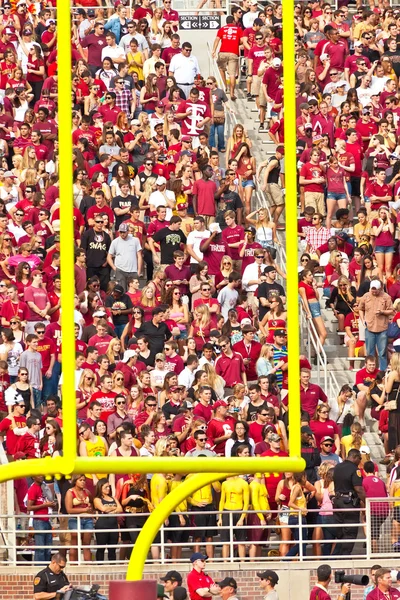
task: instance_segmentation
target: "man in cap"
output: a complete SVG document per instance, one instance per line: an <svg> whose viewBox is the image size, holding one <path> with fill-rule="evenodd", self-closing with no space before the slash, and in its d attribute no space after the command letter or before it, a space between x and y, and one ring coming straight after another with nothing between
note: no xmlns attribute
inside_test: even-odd
<svg viewBox="0 0 400 600"><path fill-rule="evenodd" d="M215 595L220 595L220 588L205 572L206 561L209 557L199 552L194 552L191 557L190 560L193 566L192 570L187 577L187 582L190 598L190 600L202 600L202 598L209 598Z"/></svg>
<svg viewBox="0 0 400 600"><path fill-rule="evenodd" d="M164 592L168 595L170 600L173 600L173 593L176 588L182 586L182 575L178 571L172 570L167 572L165 576L161 577L160 579L164 584Z"/></svg>
<svg viewBox="0 0 400 600"><path fill-rule="evenodd" d="M157 600L164 600L164 598L169 598L169 596L165 593L165 589L163 585L159 584L157 584Z"/></svg>
<svg viewBox="0 0 400 600"><path fill-rule="evenodd" d="M281 169L280 162L283 158L284 154L284 145L278 145L275 151L275 154L264 162L260 164L257 170L257 176L260 180L260 174L265 166L265 172L263 176L261 188L265 190L271 215L276 226L277 224L278 226L279 218L284 209L285 205L284 197L282 188L283 184L283 177L281 173Z"/></svg>
<svg viewBox="0 0 400 600"><path fill-rule="evenodd" d="M157 190L150 194L149 201L150 211L154 211L160 206L167 206L166 220L170 221L173 213L172 212L175 207L175 196L174 192L166 189L167 180L164 176L159 176L156 181Z"/></svg>
<svg viewBox="0 0 400 600"><path fill-rule="evenodd" d="M271 67L267 68L263 76L262 83L263 91L267 101L267 114L266 116L269 121L271 115L271 110L274 105L281 83L280 78L283 72L282 63L280 59L276 57L272 61Z"/></svg>
<svg viewBox="0 0 400 600"><path fill-rule="evenodd" d="M125 327L129 320L129 316L132 312L133 307L131 299L124 291L124 288L119 284L117 284L110 295L106 297L105 306L111 310L112 319L117 336L120 337Z"/></svg>
<svg viewBox="0 0 400 600"><path fill-rule="evenodd" d="M133 349L129 349L124 352L123 360L116 364L116 370L121 371L124 377L124 384L125 388L130 389L131 386L137 383L137 377L140 372L146 369L146 365L141 361L137 359L139 355L137 350Z"/></svg>
<svg viewBox="0 0 400 600"><path fill-rule="evenodd" d="M118 227L119 236L112 241L107 254L107 262L114 273L115 279L122 289L122 293L128 288L128 279L132 277L136 278L142 274L143 266L142 247L138 238L129 234L129 227L126 222L122 222Z"/></svg>
<svg viewBox="0 0 400 600"><path fill-rule="evenodd" d="M360 321L364 324L365 328L366 355L374 355L377 350L379 361L379 369L385 371L387 367L387 345L388 335L387 333L388 325L393 315L393 304L389 295L383 291L381 282L378 280L372 280L370 286L370 291L363 295L359 301L359 309Z"/></svg>
<svg viewBox="0 0 400 600"><path fill-rule="evenodd" d="M269 304L271 296L280 296L281 299L284 305L286 301L285 292L283 286L275 281L277 274L276 267L269 265L263 269L263 275L265 275L265 281L260 284L258 288L258 297L260 305L260 311L259 318L263 319L265 315L270 309L270 304Z"/></svg>
<svg viewBox="0 0 400 600"><path fill-rule="evenodd" d="M276 572L272 570L264 570L266 571L257 573L257 575L260 579L259 585L265 594L263 597L263 600L279 600L275 587L279 581L279 578Z"/></svg>
<svg viewBox="0 0 400 600"><path fill-rule="evenodd" d="M220 595L223 600L237 600L236 591L237 593L237 583L235 579L231 577L227 577L217 584L220 589Z"/></svg>
<svg viewBox="0 0 400 600"><path fill-rule="evenodd" d="M335 451L335 441L331 436L327 435L322 438L320 445L320 452L321 464L326 461L332 462L336 464L342 462L342 460L339 456Z"/></svg>

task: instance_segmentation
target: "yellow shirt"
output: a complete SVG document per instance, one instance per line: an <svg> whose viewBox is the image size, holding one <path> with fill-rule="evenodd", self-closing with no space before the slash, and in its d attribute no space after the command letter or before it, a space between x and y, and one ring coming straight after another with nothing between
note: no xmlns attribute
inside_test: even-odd
<svg viewBox="0 0 400 600"><path fill-rule="evenodd" d="M218 481L216 483L205 486L201 488L192 494L188 499L189 504L195 507L201 505L208 504L213 505L213 496L212 491L213 489L219 493L221 489L221 485ZM191 474L186 477L187 479L194 476Z"/></svg>
<svg viewBox="0 0 400 600"><path fill-rule="evenodd" d="M154 507L155 507L167 496L168 492L168 484L166 479L163 474L154 474L151 480L150 485L151 501Z"/></svg>
<svg viewBox="0 0 400 600"><path fill-rule="evenodd" d="M351 434L348 435L343 437L340 440L345 449L345 454L347 458L347 456L349 451L354 447L353 444L353 439ZM361 445L365 445L366 446L368 445L365 439L363 437L362 440Z"/></svg>
<svg viewBox="0 0 400 600"><path fill-rule="evenodd" d="M128 72L131 76L133 73L137 73L139 80L144 80L143 69L143 61L141 52L139 51L133 55L131 51L128 51L126 55L128 66ZM137 65L132 64L134 60Z"/></svg>
<svg viewBox="0 0 400 600"><path fill-rule="evenodd" d="M85 442L88 457L99 457L106 456L106 448L105 444L104 439L99 436L98 435L93 443L89 440L84 440ZM106 474L96 474L97 479L105 478ZM93 479L93 474L84 474L89 479Z"/></svg>
<svg viewBox="0 0 400 600"><path fill-rule="evenodd" d="M219 510L245 511L248 510L250 494L249 491L249 484L240 477L233 477L223 482L221 490L221 496L219 506Z"/></svg>
<svg viewBox="0 0 400 600"><path fill-rule="evenodd" d="M188 503L187 499L185 499L175 508L174 512L184 513L187 512L188 508ZM171 492L179 486L182 482L183 481L173 480L170 484L170 490Z"/></svg>
<svg viewBox="0 0 400 600"><path fill-rule="evenodd" d="M265 512L270 510L270 506L268 500L268 493L265 485L255 480L254 480L249 484L250 498L250 503L253 510L257 510ZM265 517L261 512L256 514L260 520L265 520Z"/></svg>
<svg viewBox="0 0 400 600"><path fill-rule="evenodd" d="M300 495L295 499L294 503L296 504L297 508L301 510L306 508L307 506L307 502L303 492L301 488L301 490ZM290 514L295 514L297 515L298 513L292 509L291 508Z"/></svg>

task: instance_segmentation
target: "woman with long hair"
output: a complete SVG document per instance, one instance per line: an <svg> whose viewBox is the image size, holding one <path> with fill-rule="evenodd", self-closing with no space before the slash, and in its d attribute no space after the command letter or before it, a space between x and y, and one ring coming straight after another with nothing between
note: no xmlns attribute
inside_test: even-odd
<svg viewBox="0 0 400 600"><path fill-rule="evenodd" d="M276 253L275 247L279 242L276 232L276 225L270 218L269 213L265 208L261 208L249 213L245 218L246 221L256 228L255 242L261 245L264 249L273 248ZM253 218L255 214L258 218Z"/></svg>
<svg viewBox="0 0 400 600"><path fill-rule="evenodd" d="M150 496L146 474L131 474L128 480L124 482L122 491L121 504L126 514L125 520L127 529L131 530L129 533L131 543L135 544L138 536L153 508L150 500ZM152 559L159 559L159 550L157 546L151 546Z"/></svg>
<svg viewBox="0 0 400 600"><path fill-rule="evenodd" d="M214 288L211 284L211 280L208 274L208 265L205 261L201 261L194 264L193 267L193 274L189 281L189 289L191 294L192 304L192 311L193 309L193 304L196 299L200 298L201 294L200 293L201 285L204 283L208 283L212 289L212 293L214 292Z"/></svg>
<svg viewBox="0 0 400 600"><path fill-rule="evenodd" d="M214 315L211 315L208 305L198 305L194 312L194 318L190 327L189 333L189 337L193 337L196 341L196 352L201 353L204 344L210 341L210 334L211 330L216 328L216 320Z"/></svg>
<svg viewBox="0 0 400 600"><path fill-rule="evenodd" d="M389 207L381 206L379 209L377 218L374 218L371 223L372 230L372 234L375 238L375 255L380 277L384 282L391 276L392 270L392 263L394 250L395 236L395 226L392 222Z"/></svg>
<svg viewBox="0 0 400 600"><path fill-rule="evenodd" d="M270 310L267 312L259 325L261 333L266 337L265 341L269 344L273 344L274 338L274 332L278 329L286 329L287 314L280 296L274 294L270 298L269 302L270 306ZM264 329L266 325L268 329Z"/></svg>
<svg viewBox="0 0 400 600"><path fill-rule="evenodd" d="M362 258L361 269L358 276L358 284L357 289L359 289L361 285L365 282L370 282L374 278L379 276L379 271L378 267L374 263L374 261L371 255L367 254Z"/></svg>
<svg viewBox="0 0 400 600"><path fill-rule="evenodd" d="M329 436L334 440L335 444L334 450L339 455L340 447L339 429L335 421L329 417L330 409L326 404L319 404L316 409L309 425L313 432L316 443L316 447L320 449L322 438Z"/></svg>
<svg viewBox="0 0 400 600"><path fill-rule="evenodd" d="M317 517L317 521L320 527L316 528L315 540L333 540L337 537L335 528L328 527L335 523L332 500L335 494L334 488L333 477L334 469L333 464L328 461L324 461L318 469L319 479L315 482L316 494L315 494L320 511ZM332 548L332 542L322 544L322 555L327 556L331 554Z"/></svg>
<svg viewBox="0 0 400 600"><path fill-rule="evenodd" d="M145 84L142 89L140 95L140 101L144 112L148 114L153 114L155 111L155 106L160 100L158 87L156 86L157 81L157 77L152 73L146 77Z"/></svg>
<svg viewBox="0 0 400 600"><path fill-rule="evenodd" d="M171 387L178 385L178 376L174 371L170 371L166 373L161 391L160 392L158 402L160 408L162 408L168 399Z"/></svg>
<svg viewBox="0 0 400 600"><path fill-rule="evenodd" d="M148 285L143 288L141 296L140 301L138 305L144 312L144 321L150 321L152 317L152 311L158 304L154 291L154 286Z"/></svg>
<svg viewBox="0 0 400 600"><path fill-rule="evenodd" d="M251 199L255 185L254 176L256 173L256 162L254 156L251 155L249 144L244 142L239 145L233 157L238 161L238 167L237 172L239 176L241 184L239 188L242 192L242 199L244 202L246 215L250 213Z"/></svg>
<svg viewBox="0 0 400 600"><path fill-rule="evenodd" d="M135 333L140 327L143 323L145 319L144 318L145 312L143 308L139 306L134 306L132 313L132 317L126 325L121 335L122 350L128 349L131 338L133 338Z"/></svg>
<svg viewBox="0 0 400 600"><path fill-rule="evenodd" d="M1 360L7 362L8 366L8 372L11 383L15 383L17 379L19 368L20 357L24 350L21 344L15 340L14 334L12 330L4 327L1 332L0 359Z"/></svg>
<svg viewBox="0 0 400 600"><path fill-rule="evenodd" d="M114 78L118 77L118 72L114 65L113 60L109 57L104 57L101 68L97 70L96 75L96 79L100 79L104 84L108 90L110 90L111 82Z"/></svg>
<svg viewBox="0 0 400 600"><path fill-rule="evenodd" d="M171 433L171 428L166 422L166 418L164 413L160 409L156 414L153 420L152 427L156 437L156 449L158 441L162 439L166 440Z"/></svg>
<svg viewBox="0 0 400 600"><path fill-rule="evenodd" d="M292 526L292 537L297 543L291 546L286 555L290 557L295 556L300 552L300 546L298 542L300 538L300 528L302 528L302 537L303 541L302 546L302 555L306 557L307 543L307 535L305 527L306 525L306 516L308 512L307 507L307 500L304 491L307 485L307 491L309 491L310 485L312 489L311 494L315 494L315 487L310 484L307 480L306 472L293 474L294 484L291 490L288 506L290 510L288 521L289 526Z"/></svg>
<svg viewBox="0 0 400 600"><path fill-rule="evenodd" d="M45 425L45 432L39 443L40 451L42 457L48 456L52 456L55 451L62 452L62 431L60 426L56 420L47 417Z"/></svg>
<svg viewBox="0 0 400 600"><path fill-rule="evenodd" d="M92 559L90 546L93 528L93 513L94 513L92 496L86 487L86 479L85 475L79 474L74 474L71 478L72 487L66 492L65 499L66 512L70 515L68 521L68 529L70 530L71 542L69 553L69 560L75 563L78 559L78 535L76 531L78 528L78 522L77 515L80 515L81 539L82 543L85 547L83 550L83 557L85 562L91 562Z"/></svg>
<svg viewBox="0 0 400 600"><path fill-rule="evenodd" d="M338 320L338 331L344 331L344 326L345 320L348 315L353 313L353 307L356 302L356 290L354 286L352 286L348 278L341 275L337 281L337 287L334 286L328 304L333 310L334 314Z"/></svg>
<svg viewBox="0 0 400 600"><path fill-rule="evenodd" d="M329 260L325 268L325 277L323 295L329 297L334 289L337 285L338 279L343 275L341 267L342 261L342 254L338 250L334 250L330 252Z"/></svg>
<svg viewBox="0 0 400 600"><path fill-rule="evenodd" d="M339 165L339 161L337 155L331 155L329 158L329 165L326 172L327 182L327 210L326 227L330 229L333 216L338 208L347 208L347 204L352 202L348 190L346 179L346 171Z"/></svg>
<svg viewBox="0 0 400 600"><path fill-rule="evenodd" d="M228 161L234 158L240 145L245 142L251 149L252 144L250 139L242 124L236 124L233 129L232 135L228 139L226 147L226 168L230 167L229 166Z"/></svg>
<svg viewBox="0 0 400 600"><path fill-rule="evenodd" d="M360 423L354 422L351 426L350 430L350 434L342 437L340 441L341 445L341 456L344 461L347 456L350 449L355 449L359 450L363 445L365 446L368 444L362 436L362 427Z"/></svg>
<svg viewBox="0 0 400 600"><path fill-rule="evenodd" d="M178 286L172 286L165 295L165 304L170 308L169 319L173 321L179 329L180 333L177 341L180 348L183 348L184 342L188 336L187 328L190 320L189 315L188 305L182 301L182 294Z"/></svg>
<svg viewBox="0 0 400 600"><path fill-rule="evenodd" d="M89 406L92 395L97 391L96 382L96 376L91 369L83 369L80 378L76 391L77 411L77 418L79 423L87 419L88 416L87 411L87 407Z"/></svg>
<svg viewBox="0 0 400 600"><path fill-rule="evenodd" d="M274 354L274 348L272 344L266 343L262 346L259 357L256 363L256 369L258 377L266 376L272 373L276 373L280 369L281 369L285 361L279 361L275 366L273 358Z"/></svg>
<svg viewBox="0 0 400 600"><path fill-rule="evenodd" d="M220 272L216 274L214 280L214 284L217 292L219 291L229 283L229 276L233 271L233 262L231 257L227 255L224 255L221 260L220 268Z"/></svg>
<svg viewBox="0 0 400 600"><path fill-rule="evenodd" d="M202 368L206 375L209 384L212 388L216 395L218 399L223 399L226 383L224 379L216 373L216 371L213 365L207 362L202 365Z"/></svg>
<svg viewBox="0 0 400 600"><path fill-rule="evenodd" d="M163 33L162 27L165 21L163 17L163 9L160 7L156 7L153 12L153 15L150 21L149 26L149 44L160 44Z"/></svg>
<svg viewBox="0 0 400 600"><path fill-rule="evenodd" d="M115 370L112 376L112 380L113 384L112 392L116 393L117 395L121 395L125 398L127 398L129 394L129 393L124 384L124 376L123 372L119 370Z"/></svg>
<svg viewBox="0 0 400 600"><path fill-rule="evenodd" d="M292 490L295 483L294 478L294 474L291 472L284 472L284 476L279 482L276 489L275 498L269 500L270 504L276 504L278 507L277 525L288 525L289 515L289 508L288 506ZM290 547L288 542L292 541L292 536L291 529L287 527L281 527L280 531L281 533L280 537L281 541L279 548L279 552L280 556L286 556L287 553Z"/></svg>
<svg viewBox="0 0 400 600"><path fill-rule="evenodd" d="M228 312L228 317L223 326L221 333L226 336L230 337L232 345L240 341L242 341L243 337L241 326L238 319L238 312L234 309L230 309Z"/></svg>
<svg viewBox="0 0 400 600"><path fill-rule="evenodd" d="M321 345L324 345L327 335L325 324L322 316L321 309L317 294L318 293L312 271L308 269L304 269L300 274L299 293L302 303L308 319L312 320L315 326Z"/></svg>
<svg viewBox="0 0 400 600"><path fill-rule="evenodd" d="M118 338L113 338L110 342L107 349L106 354L109 360L109 372L113 373L115 369L116 365L123 357L123 350L121 340Z"/></svg>
<svg viewBox="0 0 400 600"><path fill-rule="evenodd" d="M97 481L93 502L94 508L98 516L95 525L96 544L98 547L96 550L96 562L103 562L105 558L105 549L107 548L108 561L116 561L116 553L119 536L117 516L109 517L108 515L115 515L121 514L123 510L121 505L118 500L112 496L111 486L107 478L102 478ZM107 515L106 518L99 515ZM108 530L106 531L98 531L100 530Z"/></svg>
<svg viewBox="0 0 400 600"><path fill-rule="evenodd" d="M130 389L127 399L126 412L132 419L134 422L138 414L143 410L144 404L144 394L142 389L139 384L133 384Z"/></svg>

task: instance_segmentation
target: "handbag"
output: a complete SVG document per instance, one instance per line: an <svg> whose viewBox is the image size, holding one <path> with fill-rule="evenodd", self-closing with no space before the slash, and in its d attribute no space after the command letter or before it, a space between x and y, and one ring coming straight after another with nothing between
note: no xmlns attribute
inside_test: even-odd
<svg viewBox="0 0 400 600"><path fill-rule="evenodd" d="M393 411L397 409L397 403L400 391L400 384L399 387L397 391L396 396L394 400L388 400L385 404L385 406L386 410L391 411Z"/></svg>
<svg viewBox="0 0 400 600"><path fill-rule="evenodd" d="M216 125L224 124L225 122L225 111L223 110L216 110L215 108L213 118L213 123Z"/></svg>
<svg viewBox="0 0 400 600"><path fill-rule="evenodd" d="M390 323L389 323L387 332L388 336L388 338L392 338L395 340L397 340L400 336L400 329L396 322L392 322Z"/></svg>

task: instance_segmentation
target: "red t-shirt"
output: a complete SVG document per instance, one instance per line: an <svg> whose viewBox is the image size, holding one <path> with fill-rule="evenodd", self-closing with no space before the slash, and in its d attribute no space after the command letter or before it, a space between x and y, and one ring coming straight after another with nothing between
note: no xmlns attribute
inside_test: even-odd
<svg viewBox="0 0 400 600"><path fill-rule="evenodd" d="M322 168L319 164L315 164L308 162L303 165L300 171L300 176L306 178L304 179L309 180L320 177L325 177L325 174ZM310 184L304 184L304 192L311 192L324 193L324 183L312 183Z"/></svg>
<svg viewBox="0 0 400 600"><path fill-rule="evenodd" d="M222 258L227 254L227 248L225 243L221 237L219 239L211 242L206 250L202 249L206 240L203 240L200 244L200 249L203 254L203 260L207 261L208 267L208 271L210 275L217 275L220 271L220 266ZM203 214L198 211L197 210L198 214Z"/></svg>
<svg viewBox="0 0 400 600"><path fill-rule="evenodd" d="M320 448L321 441L325 436L329 436L333 438L335 434L339 434L338 428L336 424L333 420L328 419L326 422L317 421L313 420L310 421L310 427L314 434L316 441L316 446Z"/></svg>
<svg viewBox="0 0 400 600"><path fill-rule="evenodd" d="M93 394L90 399L90 402L97 400L102 406L102 411L100 415L100 419L105 421L106 423L109 416L115 412L115 405L114 400L117 395L115 392L106 392L98 391Z"/></svg>
<svg viewBox="0 0 400 600"><path fill-rule="evenodd" d="M234 429L234 421L229 417L223 421L214 418L209 422L207 430L207 437L213 441L216 439L232 433ZM217 455L225 455L225 449L226 441L222 441L214 446L213 450L215 451Z"/></svg>
<svg viewBox="0 0 400 600"><path fill-rule="evenodd" d="M239 55L239 48L241 40L243 33L242 29L236 25L232 24L228 24L220 28L217 33L217 37L221 40L221 44L219 49L219 53L231 53Z"/></svg>
<svg viewBox="0 0 400 600"><path fill-rule="evenodd" d="M34 482L28 490L28 500L32 501L34 505L39 505L44 503L48 500L44 497L42 487L38 483ZM33 513L33 518L39 518L42 520L48 521L49 519L48 517L49 511L48 507L44 507L39 509Z"/></svg>
<svg viewBox="0 0 400 600"><path fill-rule="evenodd" d="M110 342L113 338L112 336L106 334L105 336L101 337L96 334L96 335L92 336L88 341L88 345L91 346L95 346L99 353L100 354L104 354L107 352L108 346Z"/></svg>
<svg viewBox="0 0 400 600"><path fill-rule="evenodd" d="M211 180L207 181L203 179L198 179L200 180L196 180L193 186L193 195L197 195L197 214L207 216L216 216L216 211L215 194L217 190L217 187L215 182Z"/></svg>

